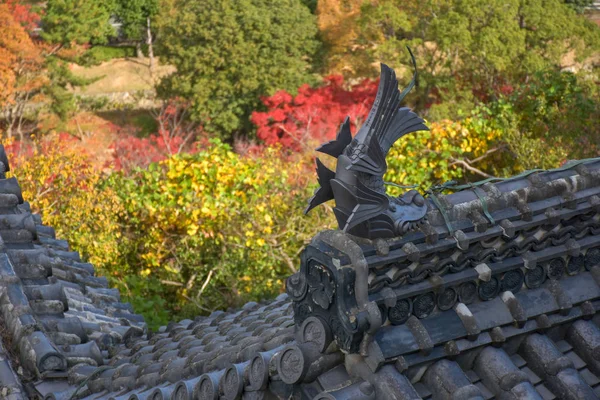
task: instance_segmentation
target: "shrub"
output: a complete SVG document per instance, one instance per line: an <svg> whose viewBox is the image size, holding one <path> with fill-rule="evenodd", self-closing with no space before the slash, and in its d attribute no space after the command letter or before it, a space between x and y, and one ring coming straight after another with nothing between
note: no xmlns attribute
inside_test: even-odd
<svg viewBox="0 0 600 400"><path fill-rule="evenodd" d="M241 156L232 152L229 146L217 141L195 154L181 154L172 156L159 164L151 164L147 170L138 169L129 176L114 174L110 179L110 186L116 188L127 211L121 221L131 246L124 265L129 266L114 272L124 285L131 275L150 279L154 284L128 288L135 297L141 289L147 294L162 296L173 312L181 316L191 316L199 312L239 305L246 301L270 297L283 291L283 280L297 268L299 251L315 232L327 226L323 219L323 209L308 217L302 217L302 211L310 194L306 178L306 169L298 162L299 158L284 159L277 148L269 148L254 156Z"/></svg>
<svg viewBox="0 0 600 400"><path fill-rule="evenodd" d="M124 244L117 218L124 210L116 193L110 186L103 185L103 178L100 172L92 166L86 154L72 148L71 143L74 139L68 134L49 136L30 145L21 146L19 142L7 147L12 172L19 182L25 199L30 202L33 211L41 214L45 224L54 227L58 237L68 240L73 249L79 251L83 257L91 262L106 275L119 268L121 249Z"/></svg>
<svg viewBox="0 0 600 400"><path fill-rule="evenodd" d="M157 132L146 137L126 133L122 133L111 146L114 157L114 164L111 166L117 170L129 171L137 167L145 168L152 163L161 161L172 155L184 152L193 152L203 138L201 126L188 119L188 104L179 100L172 100L163 104L161 108L153 114Z"/></svg>
<svg viewBox="0 0 600 400"><path fill-rule="evenodd" d="M384 180L403 185L416 185L422 193L433 187L453 180L462 183L475 182L493 176L503 176L512 174L517 170L507 157L501 131L491 126L487 121L476 116L472 116L460 121L444 121L429 123L430 130L413 133L401 139L393 145L387 158L388 170ZM388 191L397 194L398 189L388 185Z"/></svg>

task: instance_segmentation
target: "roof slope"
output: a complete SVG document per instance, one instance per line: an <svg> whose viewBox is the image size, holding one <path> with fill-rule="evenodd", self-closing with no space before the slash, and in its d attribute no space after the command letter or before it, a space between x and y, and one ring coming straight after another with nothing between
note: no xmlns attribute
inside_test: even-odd
<svg viewBox="0 0 600 400"><path fill-rule="evenodd" d="M355 399L600 399L600 236L600 198L600 164L595 159L557 171L526 176L436 199L445 211L429 201L428 222L404 238L373 242L349 237L337 231L318 234L305 252L301 271L288 281L288 292L267 304L249 303L241 309L169 324L155 333L148 331L144 322L100 276L48 228L23 200L16 179L0 179L0 322L3 344L0 348L0 397L12 400L42 398L59 400L76 399ZM340 324L345 316L356 325ZM321 256L319 269L313 261ZM7 159L0 148L0 160ZM366 262L357 262L357 254Z"/></svg>

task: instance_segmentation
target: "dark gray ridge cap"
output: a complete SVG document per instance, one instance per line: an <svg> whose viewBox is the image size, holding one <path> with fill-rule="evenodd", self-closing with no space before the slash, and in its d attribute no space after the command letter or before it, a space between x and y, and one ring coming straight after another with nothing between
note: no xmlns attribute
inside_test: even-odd
<svg viewBox="0 0 600 400"><path fill-rule="evenodd" d="M322 392L313 397L314 400L343 400L347 399L364 400L376 400L375 391L372 385L368 382L361 381L342 388L338 390Z"/></svg>
<svg viewBox="0 0 600 400"><path fill-rule="evenodd" d="M528 376L515 365L505 351L492 347L485 347L476 358L474 370L488 389L500 398L542 400L542 398L536 391Z"/></svg>
<svg viewBox="0 0 600 400"><path fill-rule="evenodd" d="M171 396L175 389L176 384L170 384L172 385L167 385L160 387L154 389L149 397L149 400L168 400L172 397Z"/></svg>
<svg viewBox="0 0 600 400"><path fill-rule="evenodd" d="M23 204L23 199L21 190L16 178L15 177L7 179L0 179L0 193L7 195L0 200L4 200L2 206L14 206L14 197L9 195L13 195L17 197L19 204ZM28 205L23 205L24 208L28 208ZM3 147L0 153L4 153Z"/></svg>
<svg viewBox="0 0 600 400"><path fill-rule="evenodd" d="M234 365L248 365L252 359L259 351L277 345L281 346L295 339L292 326L285 328L280 327L292 321L292 315L282 315L281 311L289 310L289 302L286 296L281 296L279 301L275 301L266 307L251 304L241 310L226 314L218 313L206 319L169 324L161 333L157 333L149 340L140 339L122 352L128 359L117 362L120 369L136 364L136 369L139 373L135 381L128 380L131 390L138 390L138 387L146 387L151 383L155 385L167 381L176 384L182 380L192 380L204 374L224 373ZM123 377L116 372L112 374L106 371L88 382L88 388L93 392L101 393L105 390L115 391L115 385L121 386L117 381ZM248 331L251 326L243 326L244 317L254 313L271 322ZM194 357L193 342L200 343L198 357ZM186 357L177 356L183 348ZM274 366L270 368L271 374L276 372ZM341 357L341 353L334 357ZM232 343L239 340L238 344Z"/></svg>
<svg viewBox="0 0 600 400"><path fill-rule="evenodd" d="M89 394L84 397L80 397L78 396L80 400L107 400L111 397L111 393L107 391L102 391L104 392Z"/></svg>
<svg viewBox="0 0 600 400"><path fill-rule="evenodd" d="M67 369L67 361L63 354L60 353L46 335L42 332L36 331L25 337L20 340L19 345L21 356L21 362L24 367L38 375L47 371L63 371Z"/></svg>
<svg viewBox="0 0 600 400"><path fill-rule="evenodd" d="M347 356L346 361L346 367L351 373L359 376L371 384L375 392L375 398L390 399L419 399L420 397L406 375L402 373L394 366L389 364L382 367L376 372L372 373L366 365L362 365L359 361L356 366L349 366L349 361ZM352 372L355 368L355 373Z"/></svg>
<svg viewBox="0 0 600 400"><path fill-rule="evenodd" d="M424 241L413 240L412 244L423 258L433 251L438 252L442 252L456 248L457 244L453 237L447 237L438 239L435 247ZM386 256L378 256L371 250L366 249L366 257L370 267L372 268L384 265L391 261L408 260L409 254L404 251L403 248L393 248ZM474 231L466 231L465 236L468 241L474 243L478 243L482 241L488 241L496 237L503 237L505 229L498 224L481 233ZM548 221L544 214L537 214L529 221L520 220L511 222L512 229L517 230L530 230L534 228L541 227ZM567 220L573 216L587 212L592 211L592 206L588 204L580 204L577 210L563 209L556 211L562 219ZM406 239L400 239L402 242L409 239L407 235Z"/></svg>
<svg viewBox="0 0 600 400"><path fill-rule="evenodd" d="M583 186L578 179L585 178L595 181L600 180L600 176L598 172L600 168L600 162L596 159L589 160L580 160L578 165L573 164L564 166L555 170L551 170L536 172L527 176L517 176L494 183L490 183L484 184L481 188L493 197L498 197L505 193L514 192L531 192L533 197L545 188L551 188L560 195L565 191ZM477 196L470 190L464 190L445 196L445 200L451 204L455 204L478 200Z"/></svg>
<svg viewBox="0 0 600 400"><path fill-rule="evenodd" d="M419 372L412 371L407 371L405 375L398 371L398 375L392 373L387 366L388 374L385 379L379 379L380 382L387 382L388 385L392 385L392 388L384 386L378 390L389 393L390 390L400 390L404 397L397 398L430 398L432 392L436 393L436 387L429 384L428 381L435 372L436 367L442 371L449 366L438 366L437 363L441 363L446 364L451 361L443 359L433 364L427 364L423 367L419 367ZM507 355L510 350L509 361L519 368L523 368L523 372L527 375L529 381L521 381L523 375L515 372L511 375L503 375L504 380L500 382L504 384L502 392L498 391L495 395L512 396L521 393L521 397L509 397L512 398L547 398L548 394L551 393L547 387L542 385L540 378L534 379L529 377L532 372L525 372L530 371L524 358L513 352L515 351L523 351L525 345L521 345L521 350L519 350L519 346L515 347L508 342L501 344L508 350L503 350ZM484 394L484 398L489 398L494 392L493 383L489 383L487 379L481 380L476 376L472 370L463 368L468 368L468 364L461 363L464 375L475 380L471 385L464 385L452 389L456 399L466 398L478 398L470 396L475 394L475 389ZM355 384L348 384L348 379L340 379L346 383L340 384L341 388L337 390L328 390L332 393L323 392L319 392L319 382L323 382L322 377L327 374L323 373L316 381L310 384L306 383L299 384L304 388L302 393L310 393L315 395L319 394L324 399L333 398L347 399L343 393L358 393L350 389L344 390L344 388L354 385L353 388L355 388ZM118 393L102 391L98 392L93 396L87 398L94 398L107 399L112 397L119 398L129 398L141 390L142 393L151 392L142 388L135 388L128 392L118 391ZM270 387L275 391L279 391L279 393L285 393L286 387L290 390L288 386L282 386L272 379L277 379L277 374L267 378L267 391ZM569 372L575 377L582 377L577 380L581 385L581 379L593 379L580 363L576 375L573 371ZM482 342L482 348L473 348L470 352L474 354L475 361L482 353L480 349L485 349L490 348L495 349L495 347L491 347ZM565 346L564 341L560 337L552 340L558 340L555 346L563 351L568 351L573 347ZM173 338L166 337L157 341L159 348L169 343L163 339L173 340ZM260 395L256 392L244 392L244 398L253 398ZM219 376L222 372L221 379L224 379L225 373L231 370L233 366L223 370L216 371ZM196 381L200 374L194 376L190 376L184 379L186 381L193 381L197 383L201 380ZM521 332L522 336L527 337L529 331L526 328L525 332L516 328L512 328ZM173 389L177 385L181 386L181 380L171 385ZM562 330L566 336L572 327L571 328ZM220 388L225 385L222 380L218 382ZM481 382L485 382L492 387L483 386ZM506 359L501 366L502 368L506 368ZM592 322L586 321L582 321L587 324L592 324ZM517 364L514 360L520 359L521 361ZM557 317L566 318L558 313ZM465 358L469 354L465 354L460 356ZM418 393L417 397L413 397L414 393ZM480 371L485 377L485 371ZM443 379L439 375L436 379ZM529 385L530 381L536 382ZM520 340L520 343L524 343L524 340ZM452 373L458 373L455 369ZM397 376L403 376L406 378L400 378ZM196 386L190 389L195 390ZM383 376L378 373L378 377ZM410 389L414 387L414 392ZM566 382L570 384L571 380ZM495 370L490 367L491 371ZM452 366L456 367L456 363ZM331 386L335 386L334 382ZM372 398L368 396L364 398ZM284 345L284 348L289 347ZM472 361L471 365L475 364ZM573 355L568 357L575 357ZM337 368L341 366L339 364ZM571 387L569 385L567 389ZM580 323L576 320L578 324Z"/></svg>
<svg viewBox="0 0 600 400"><path fill-rule="evenodd" d="M67 241L65 240L58 240L53 238L41 236L39 236L39 240L42 246L46 248L50 248L50 247L66 251L69 251L69 245Z"/></svg>
<svg viewBox="0 0 600 400"><path fill-rule="evenodd" d="M425 337L421 338L420 329L411 329L409 325L388 325L381 328L375 335L375 342L381 350L383 357L387 359L410 354L415 363L419 361L419 351L431 352L418 343L431 341L434 346L443 346L446 342L464 339L475 339L482 333L500 327L507 328L517 320L512 310L517 303L524 315L519 315L521 329L528 329L537 317L544 314L552 318L568 317L582 313L579 307L588 302L596 307L593 302L600 299L600 288L590 272L582 272L577 275L567 276L560 280L548 280L542 287L520 291L515 294L508 292L489 301L467 305L460 303L452 309L440 312L419 321ZM561 299L571 305L566 311L559 301ZM559 313L568 311L564 317Z"/></svg>
<svg viewBox="0 0 600 400"><path fill-rule="evenodd" d="M477 390L482 398L530 399L563 398L591 399L598 398L600 380L586 366L586 362L579 357L593 352L590 347L576 349L568 343L575 344L571 332L575 329L598 330L597 325L589 321L578 320L565 329L555 330L547 335L525 333L498 347L488 345L468 352L458 357L456 362L444 359L406 370L404 362L396 361L396 368L404 373L418 393L419 397L425 399L434 398L470 399L477 398ZM346 356L346 367L363 378L370 373L368 368L362 367L362 371L355 371L363 363L359 355ZM589 392L592 386L595 392ZM549 383L554 378L555 383Z"/></svg>
<svg viewBox="0 0 600 400"><path fill-rule="evenodd" d="M586 362L590 370L596 375L600 375L600 329L594 324L588 321L580 320L572 324L567 334L567 339Z"/></svg>
<svg viewBox="0 0 600 400"><path fill-rule="evenodd" d="M429 367L423 377L423 381L431 391L438 393L440 398L465 398L483 400L483 395L480 389L471 383L465 373L456 362L448 360L440 360Z"/></svg>
<svg viewBox="0 0 600 400"><path fill-rule="evenodd" d="M46 239L50 239L53 241L50 243L57 243L56 234L54 228L48 226L42 225L41 221L41 217L38 219L34 219L36 222L35 230L38 236L38 239L44 238ZM65 251L69 251L67 244L67 248L61 248L64 246L58 246L57 250Z"/></svg>
<svg viewBox="0 0 600 400"><path fill-rule="evenodd" d="M565 217L569 211L573 212L572 208L586 206L594 209L598 209L598 196L600 192L600 163L596 161L588 161L593 172L585 175L575 175L578 170L574 168L567 171L573 171L549 174L553 178L542 186L532 185L526 177L518 178L525 186L517 190L503 193L495 188L496 183L482 186L488 195L484 197L488 210L494 218L496 225L490 224L481 231L486 234L489 229L499 229L501 225L508 223L529 223L529 219L553 209L559 213L558 217ZM438 197L448 206L447 214L455 230L460 230L468 234L476 229L471 216L484 214L481 201L474 193L472 189L466 189L451 195ZM454 238L449 235L445 222L436 208L432 205L427 220L420 230L409 233L401 238L388 240L390 250L397 250L407 243L419 244L427 240L434 244L439 239L448 238L454 242ZM365 244L370 242L356 237L356 242ZM373 251L367 246L365 256L369 256ZM565 201L565 195L569 196L569 201ZM525 211L523 204L527 206Z"/></svg>

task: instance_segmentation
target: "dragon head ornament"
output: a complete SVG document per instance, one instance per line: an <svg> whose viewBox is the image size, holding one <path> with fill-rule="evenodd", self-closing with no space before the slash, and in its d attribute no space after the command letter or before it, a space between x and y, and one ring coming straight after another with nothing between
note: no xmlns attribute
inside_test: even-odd
<svg viewBox="0 0 600 400"><path fill-rule="evenodd" d="M401 101L415 85L417 78L415 58L409 50L415 70L412 81L407 88L400 92L395 72L385 64L381 64L381 76L375 101L365 122L353 138L350 129L349 117L342 123L336 139L320 146L317 151L327 154L338 159L335 172L329 169L317 158L317 173L320 186L310 200L305 213L320 204L332 199L336 202L334 210L340 229L355 236L371 239L401 236L412 229L425 219L427 211L427 201L416 190L411 190L398 197L386 195L383 177L387 169L386 157L392 145L399 139L409 133L428 129L423 120L408 108L400 107Z"/></svg>

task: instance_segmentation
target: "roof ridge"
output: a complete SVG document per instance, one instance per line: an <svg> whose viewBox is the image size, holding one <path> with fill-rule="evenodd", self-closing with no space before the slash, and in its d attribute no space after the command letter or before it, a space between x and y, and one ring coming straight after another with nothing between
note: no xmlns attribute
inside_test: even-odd
<svg viewBox="0 0 600 400"><path fill-rule="evenodd" d="M383 324L402 325L413 315L421 320L436 312L447 313L461 303L463 308L472 301L485 302L505 293L539 287L547 277L552 280L578 273L585 266L589 270L593 267L600 242L595 236L600 230L600 159L591 159L571 164L560 169L534 173L497 183L489 183L437 198L436 204L428 203L427 220L411 233L399 238L370 240L353 236L340 231L323 232L316 236L302 254L300 271L287 280L288 293L295 303L295 322L300 327L309 316L318 316L344 351L366 353L373 337Z"/></svg>
<svg viewBox="0 0 600 400"><path fill-rule="evenodd" d="M109 289L106 278L96 277L93 265L83 262L77 252L70 251L66 241L56 239L55 230L42 224L41 217L32 213L29 204L23 200L20 188L15 178L7 178L4 172L0 176L0 291L1 315L17 353L22 379L30 381L46 376L67 376L69 366L75 362L93 365L103 365L108 360L108 348L127 342L130 338L145 335L146 325L142 317L131 313L131 306L120 302L118 289ZM4 147L0 145L0 158L3 171L10 171Z"/></svg>

